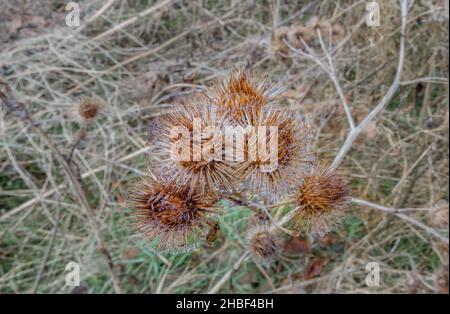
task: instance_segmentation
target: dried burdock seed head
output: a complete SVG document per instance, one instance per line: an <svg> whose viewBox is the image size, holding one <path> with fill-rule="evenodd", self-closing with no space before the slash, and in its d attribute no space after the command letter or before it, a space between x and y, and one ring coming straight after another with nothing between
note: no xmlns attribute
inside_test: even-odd
<svg viewBox="0 0 450 314"><path fill-rule="evenodd" d="M157 171L171 178L175 189L183 190L186 186L191 190L195 190L201 193L210 193L214 191L230 191L235 183L233 167L224 157L226 143L222 133L223 119L217 116L216 112L207 106L197 106L188 103L171 112L160 117L153 125L149 143L155 146L161 161Z"/></svg>
<svg viewBox="0 0 450 314"><path fill-rule="evenodd" d="M87 97L82 99L78 102L73 105L70 112L70 116L77 122L81 124L87 124L95 120L100 114L103 106L100 100L91 97Z"/></svg>
<svg viewBox="0 0 450 314"><path fill-rule="evenodd" d="M219 223L216 221L212 223L211 222L209 231L206 237L205 244L210 245L217 240L217 234L220 229Z"/></svg>
<svg viewBox="0 0 450 314"><path fill-rule="evenodd" d="M324 236L343 214L347 208L350 198L350 193L348 185L345 179L333 169L327 167L322 164L315 167L309 175L303 177L302 181L292 199L296 207L292 220L294 226L300 230L313 235Z"/></svg>
<svg viewBox="0 0 450 314"><path fill-rule="evenodd" d="M204 243L211 229L214 225L214 217L216 210L214 205L216 198L212 196L205 195L201 195L195 191L181 190L173 186L173 183L162 178L156 178L152 174L148 173L141 177L140 181L136 184L130 192L128 198L128 205L132 212L132 223L133 227L141 236L145 240L149 242L155 242L157 251L176 253L188 251Z"/></svg>
<svg viewBox="0 0 450 314"><path fill-rule="evenodd" d="M289 40L288 37L291 30L291 28L286 26L276 28L272 35L272 43L275 48L276 51L284 55L288 55L289 53L289 48L286 44L286 41Z"/></svg>
<svg viewBox="0 0 450 314"><path fill-rule="evenodd" d="M292 113L287 113L276 110L272 110L261 115L259 122L252 127L249 123L246 129L244 147L244 162L240 163L236 168L236 175L247 184L251 191L259 193L263 193L271 200L275 200L279 196L290 191L291 186L299 181L297 179L307 173L314 164L315 160L315 155L311 152L312 134L305 122Z"/></svg>
<svg viewBox="0 0 450 314"><path fill-rule="evenodd" d="M256 117L262 112L263 108L267 107L275 102L280 94L283 90L282 88L273 84L269 84L265 79L253 79L249 71L245 70L233 70L229 79L217 82L207 89L206 98L208 103L216 108L218 114L234 125L243 125L247 118L246 116L250 111Z"/></svg>
<svg viewBox="0 0 450 314"><path fill-rule="evenodd" d="M275 229L266 224L261 224L254 226L247 232L246 241L252 257L256 262L261 264L264 266L268 266L276 260L277 260L280 255L282 251L283 243L282 239L276 234Z"/></svg>
<svg viewBox="0 0 450 314"><path fill-rule="evenodd" d="M443 200L438 201L429 212L428 215L429 224L436 228L448 228L449 226L449 205L447 201L442 199Z"/></svg>
<svg viewBox="0 0 450 314"><path fill-rule="evenodd" d="M297 49L301 49L305 47L304 46L303 42L309 43L308 42L314 34L312 29L304 26L297 25L290 28L288 35L288 40L290 45Z"/></svg>

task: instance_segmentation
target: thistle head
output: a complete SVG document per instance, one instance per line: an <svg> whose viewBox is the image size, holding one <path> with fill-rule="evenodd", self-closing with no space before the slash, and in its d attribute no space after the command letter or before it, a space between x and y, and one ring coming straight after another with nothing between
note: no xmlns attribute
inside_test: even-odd
<svg viewBox="0 0 450 314"><path fill-rule="evenodd" d="M301 182L292 198L296 208L292 220L294 227L311 234L321 236L325 235L345 211L350 200L350 191L346 180L336 171L323 165L317 165L310 174L302 178Z"/></svg>
<svg viewBox="0 0 450 314"><path fill-rule="evenodd" d="M187 189L182 190L175 188L171 182L165 179L154 177L150 172L141 177L139 181L130 192L128 198L128 205L131 209L133 213L132 224L135 231L138 232L143 239L149 242L156 242L156 249L160 251L165 251L174 253L185 252L202 244L206 239L214 222L213 216L216 212L215 203L216 199L207 195L201 195L197 192L192 193Z"/></svg>
<svg viewBox="0 0 450 314"><path fill-rule="evenodd" d="M280 255L282 251L283 242L281 238L275 233L275 229L270 226L266 224L258 224L250 229L247 233L246 240L249 249L252 257L255 261L265 266L268 266L276 260L277 260Z"/></svg>

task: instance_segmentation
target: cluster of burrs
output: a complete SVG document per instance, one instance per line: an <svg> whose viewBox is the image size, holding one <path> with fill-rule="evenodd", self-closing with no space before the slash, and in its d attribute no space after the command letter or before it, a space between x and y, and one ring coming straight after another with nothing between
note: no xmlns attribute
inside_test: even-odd
<svg viewBox="0 0 450 314"><path fill-rule="evenodd" d="M184 252L213 241L219 228L219 219L225 210L218 202L223 199L229 199L239 205L259 202L258 222L247 231L245 240L255 260L265 264L275 260L282 250L282 234L288 226L292 234L301 232L321 236L328 232L346 209L349 201L349 190L345 179L334 169L328 167L318 159L313 149L312 133L304 119L296 112L283 110L281 103L283 89L262 79L254 79L247 70L233 70L230 77L205 88L202 94L187 100L152 122L149 134L149 144L152 149L149 169L130 190L128 206L131 210L133 228L159 251ZM280 204L289 211L280 219L276 218L270 212ZM229 130L234 130L233 136L229 136ZM231 210L238 210L241 206L236 206ZM273 150L266 154L263 150Z"/></svg>

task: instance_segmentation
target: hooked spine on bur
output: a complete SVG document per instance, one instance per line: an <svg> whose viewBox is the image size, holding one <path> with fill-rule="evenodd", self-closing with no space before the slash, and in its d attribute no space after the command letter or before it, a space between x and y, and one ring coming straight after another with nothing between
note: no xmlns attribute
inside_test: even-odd
<svg viewBox="0 0 450 314"><path fill-rule="evenodd" d="M156 147L156 154L160 156L160 162L150 164L150 172L144 175L129 193L129 206L132 210L133 227L146 241L155 242L156 250L173 252L184 252L204 244L211 244L217 237L221 212L216 201L226 198L233 192L254 196L261 195L265 201L274 202L283 197L287 199L292 208L287 220L295 232L303 232L320 236L328 232L338 219L346 210L350 196L348 185L342 175L318 162L312 147L312 132L302 118L292 112L287 113L280 110L282 88L266 81L253 78L248 70L234 70L229 79L220 81L205 89L204 95L190 99L187 103L158 118L152 127L149 144ZM269 264L278 258L282 250L282 239L276 222L268 213L264 224L252 228L247 234L247 245L256 263ZM272 135L269 127L276 127L276 135L274 161L277 167L267 168L267 159L262 158L259 151L252 156L255 146L270 146ZM227 127L240 127L243 133L244 145L238 147L233 139L229 140L223 130ZM225 157L225 145L231 145L235 153L242 153L244 160L230 160ZM214 128L217 138L202 132L198 138L195 133L196 124L203 128ZM175 146L175 153L186 150L188 159L170 158ZM262 142L258 142L257 129L262 126L266 127L263 132L266 136ZM206 157L202 154L194 159L195 147L206 148ZM185 139L172 129L177 127L185 131Z"/></svg>

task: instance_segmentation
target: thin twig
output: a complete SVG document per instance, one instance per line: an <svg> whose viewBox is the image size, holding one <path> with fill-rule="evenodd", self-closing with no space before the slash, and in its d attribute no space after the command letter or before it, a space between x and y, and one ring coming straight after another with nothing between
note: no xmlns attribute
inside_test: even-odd
<svg viewBox="0 0 450 314"><path fill-rule="evenodd" d="M414 80L402 81L401 80L400 85L407 85L421 83L429 83L440 84L444 84L448 85L450 83L449 82L448 78L442 77L420 77L422 78L412 79Z"/></svg>

